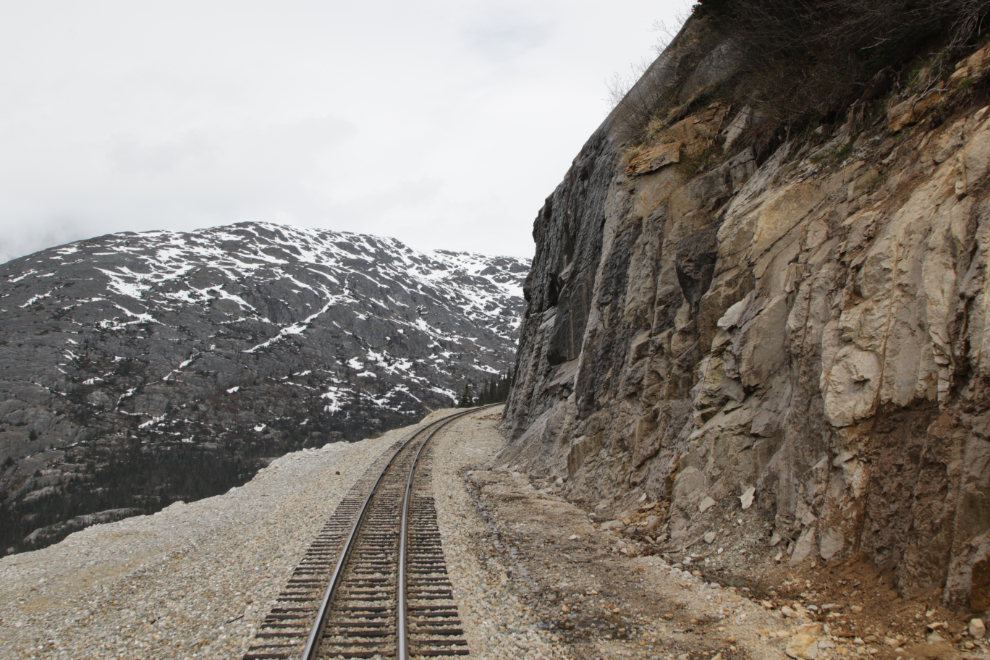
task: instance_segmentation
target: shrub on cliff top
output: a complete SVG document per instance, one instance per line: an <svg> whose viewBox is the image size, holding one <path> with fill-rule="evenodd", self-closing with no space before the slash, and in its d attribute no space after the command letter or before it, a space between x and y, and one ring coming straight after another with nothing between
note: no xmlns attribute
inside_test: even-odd
<svg viewBox="0 0 990 660"><path fill-rule="evenodd" d="M750 119L743 135L734 142L737 149L750 144L759 162L795 132L846 119L847 110L858 101L871 112L883 111L883 102L891 90L926 94L940 87L952 70L951 65L983 41L990 22L990 0L697 0L690 18L668 48L624 96L611 115L616 134L634 147L653 144L679 121L716 103L738 110L748 106Z"/></svg>
<svg viewBox="0 0 990 660"><path fill-rule="evenodd" d="M752 88L780 119L790 119L810 112L825 115L839 110L858 98L871 99L887 90L877 74L899 67L917 56L939 51L952 60L983 34L990 9L990 0L699 0L692 11L718 32L733 39L743 50Z"/></svg>
<svg viewBox="0 0 990 660"><path fill-rule="evenodd" d="M990 3L986 0L698 0L693 9L694 16L705 17L718 28L744 37L748 48L754 48L771 57L790 56L820 58L832 56L837 52L856 55L879 64L897 50L935 35L948 35L955 46L961 46L982 32Z"/></svg>

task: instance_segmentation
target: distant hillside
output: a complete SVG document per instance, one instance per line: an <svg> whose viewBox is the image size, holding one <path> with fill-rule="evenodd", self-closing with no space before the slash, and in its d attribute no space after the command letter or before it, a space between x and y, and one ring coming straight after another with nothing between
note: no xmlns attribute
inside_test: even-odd
<svg viewBox="0 0 990 660"><path fill-rule="evenodd" d="M418 253L390 238L243 223L190 233L158 232L113 234L47 250L0 265L0 515L0 548L39 547L91 522L155 510L171 502L213 495L248 479L266 459L298 448L362 437L413 421L428 409L453 405L467 381L479 386L511 365L523 306L522 285L529 263L515 259L446 252ZM21 540L34 531L31 544Z"/></svg>

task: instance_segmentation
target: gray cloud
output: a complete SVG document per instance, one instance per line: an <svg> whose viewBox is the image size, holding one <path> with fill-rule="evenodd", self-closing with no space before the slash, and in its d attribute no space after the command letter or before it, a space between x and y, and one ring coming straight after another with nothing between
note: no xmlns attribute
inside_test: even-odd
<svg viewBox="0 0 990 660"><path fill-rule="evenodd" d="M656 38L649 26L685 10L686 2L560 0L485 2L429 0L416 4L380 1L353 3L300 0L288 4L253 1L142 3L100 0L84 3L45 0L7 7L0 28L0 83L6 94L0 109L0 261L67 241L114 231L168 228L181 230L252 219L394 236L418 248L443 248L532 256L531 221L585 140L606 113L605 79L648 54Z"/></svg>

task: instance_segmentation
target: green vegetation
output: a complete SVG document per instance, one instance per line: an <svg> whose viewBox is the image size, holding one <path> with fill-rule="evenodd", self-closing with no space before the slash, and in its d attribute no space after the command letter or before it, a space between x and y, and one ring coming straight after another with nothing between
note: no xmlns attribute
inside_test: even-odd
<svg viewBox="0 0 990 660"><path fill-rule="evenodd" d="M167 451L149 452L137 440L119 445L88 443L78 445L67 451L67 461L96 466L94 480L102 485L99 489L92 489L89 479L73 479L48 496L33 501L0 504L0 556L11 546L17 551L36 549L22 540L34 529L68 520L76 516L116 508L136 508L148 515L178 500L191 501L226 492L230 487L243 485L265 464L264 460L244 456L246 450L234 443L225 443L214 449L205 449L203 445L178 443L170 446ZM56 542L73 530L69 528L46 543ZM37 478L43 475L38 469L33 476ZM265 450L265 454L274 456L275 451Z"/></svg>
<svg viewBox="0 0 990 660"><path fill-rule="evenodd" d="M491 377L475 396L470 383L465 383L465 387L457 407L471 407L506 402L515 379L515 376L511 369L506 373Z"/></svg>
<svg viewBox="0 0 990 660"><path fill-rule="evenodd" d="M852 143L845 143L833 149L827 154L812 157L812 162L819 163L824 163L828 165L836 165L842 162L852 153L853 147Z"/></svg>
<svg viewBox="0 0 990 660"><path fill-rule="evenodd" d="M742 143L753 144L758 161L770 154L782 141L810 127L844 121L847 110L856 103L874 109L876 100L888 98L891 91L909 89L922 94L935 88L953 71L953 64L986 40L985 26L990 15L990 0L695 0L692 19L670 45L666 65L654 66L623 100L615 118L629 144L651 144L675 122L717 102L737 109L747 106L754 112ZM699 86L697 80L718 75L718 66L731 67L732 74L709 86ZM979 82L967 79L960 87L967 88ZM694 74L694 86L684 86ZM706 163L687 163L705 169Z"/></svg>
<svg viewBox="0 0 990 660"><path fill-rule="evenodd" d="M838 112L857 99L869 100L885 93L893 76L915 61L907 82L928 86L980 36L981 24L990 13L989 0L699 0L693 11L719 33L733 39L745 53L746 77L768 113L789 124L810 113L828 114Z"/></svg>

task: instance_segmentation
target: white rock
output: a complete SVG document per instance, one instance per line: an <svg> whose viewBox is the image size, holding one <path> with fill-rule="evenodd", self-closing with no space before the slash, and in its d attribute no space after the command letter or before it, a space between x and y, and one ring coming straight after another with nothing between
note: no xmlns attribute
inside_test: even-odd
<svg viewBox="0 0 990 660"><path fill-rule="evenodd" d="M981 618L973 618L969 624L969 634L975 639L982 639L986 633L986 627Z"/></svg>
<svg viewBox="0 0 990 660"><path fill-rule="evenodd" d="M703 540L708 544L712 544L716 539L716 532L710 531L704 535Z"/></svg>
<svg viewBox="0 0 990 660"><path fill-rule="evenodd" d="M699 512L704 512L715 505L717 502L710 497L706 496L699 505Z"/></svg>
<svg viewBox="0 0 990 660"><path fill-rule="evenodd" d="M811 556L816 548L816 540L815 527L810 526L802 533L794 547L790 560L790 565L795 566Z"/></svg>
<svg viewBox="0 0 990 660"><path fill-rule="evenodd" d="M755 491L755 487L751 487L747 488L740 497L741 506L743 510L746 510L752 506L754 499Z"/></svg>
<svg viewBox="0 0 990 660"><path fill-rule="evenodd" d="M726 329L734 327L739 321L747 306L748 298L744 298L728 308L721 318L716 323L719 328Z"/></svg>

